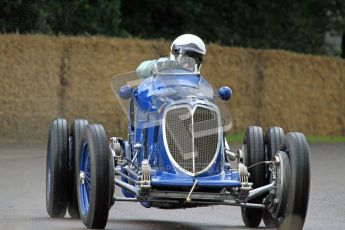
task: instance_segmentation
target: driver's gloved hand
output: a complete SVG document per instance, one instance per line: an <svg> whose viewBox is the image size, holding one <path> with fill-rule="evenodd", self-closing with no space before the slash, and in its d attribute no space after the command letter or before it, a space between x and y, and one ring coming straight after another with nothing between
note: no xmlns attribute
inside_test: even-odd
<svg viewBox="0 0 345 230"><path fill-rule="evenodd" d="M159 68L162 68L163 63L167 60L169 60L170 59L166 57L162 57L157 60L151 60L143 61L138 67L136 71L139 78L143 79L147 78L151 76L155 73L159 71Z"/></svg>
<svg viewBox="0 0 345 230"><path fill-rule="evenodd" d="M166 60L163 64L163 68L166 69L172 69L176 68L178 64L177 61L173 60Z"/></svg>
<svg viewBox="0 0 345 230"><path fill-rule="evenodd" d="M162 62L158 62L156 63L158 70L161 70L172 69L176 68L178 63L174 60L166 60Z"/></svg>

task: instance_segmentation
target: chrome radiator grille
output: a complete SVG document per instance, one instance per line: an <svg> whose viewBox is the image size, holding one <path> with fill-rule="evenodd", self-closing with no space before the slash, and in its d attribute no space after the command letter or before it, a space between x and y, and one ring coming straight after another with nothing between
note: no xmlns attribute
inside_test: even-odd
<svg viewBox="0 0 345 230"><path fill-rule="evenodd" d="M214 158L217 151L219 139L218 126L218 116L217 112L209 108L198 106L193 111L187 107L182 107L170 110L166 113L165 120L165 131L167 146L171 155L177 164L185 170L195 174L205 170L210 164Z"/></svg>

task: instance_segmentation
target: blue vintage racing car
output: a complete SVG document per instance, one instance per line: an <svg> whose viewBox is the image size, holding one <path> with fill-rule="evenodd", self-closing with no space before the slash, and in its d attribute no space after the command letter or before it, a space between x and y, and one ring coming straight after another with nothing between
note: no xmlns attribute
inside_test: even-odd
<svg viewBox="0 0 345 230"><path fill-rule="evenodd" d="M113 77L112 88L121 107L128 116L128 135L126 139L119 137L109 137L101 124L90 124L85 119L75 119L69 128L66 120L61 118L52 120L49 129L47 154L46 189L46 208L50 217L64 217L67 209L72 218L80 218L87 228L104 228L107 222L109 210L116 202L136 202L147 208L173 209L220 205L240 206L244 225L257 228L263 218L265 226L283 229L302 229L306 216L308 204L310 179L309 154L308 144L303 134L292 131L286 135L281 127L270 127L264 135L262 127L252 126L247 128L242 146L236 151L231 150L224 133L232 127L231 115L225 104L232 96L232 90L225 86L216 91L200 74L193 59L184 58L178 61L157 65L150 78L139 79L135 71ZM114 196L115 187L122 188L123 197Z"/></svg>

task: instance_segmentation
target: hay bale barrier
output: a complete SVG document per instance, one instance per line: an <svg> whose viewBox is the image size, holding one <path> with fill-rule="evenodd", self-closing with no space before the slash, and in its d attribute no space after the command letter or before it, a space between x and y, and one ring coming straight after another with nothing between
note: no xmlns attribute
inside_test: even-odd
<svg viewBox="0 0 345 230"><path fill-rule="evenodd" d="M1 80L0 101L0 143L42 143L46 141L49 122L53 117L65 117L71 122L73 118L84 118L94 122L102 123L108 131L108 135L126 136L127 119L111 91L110 80L113 75L134 70L141 61L168 55L169 45L168 41L93 37L58 37L38 35L0 35L0 76ZM202 75L215 86L227 85L233 88L233 98L227 104L234 118L234 123L232 133L243 132L248 125L260 125L266 128L272 125L279 125L288 130L300 131L310 135L345 135L345 60L327 57L306 55L283 51L269 50L260 50L224 47L214 44L209 44L206 60L202 70Z"/></svg>

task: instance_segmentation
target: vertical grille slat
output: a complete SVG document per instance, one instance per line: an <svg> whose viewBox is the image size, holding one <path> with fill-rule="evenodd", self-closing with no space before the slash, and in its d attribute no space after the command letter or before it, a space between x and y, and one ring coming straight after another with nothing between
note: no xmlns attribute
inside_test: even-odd
<svg viewBox="0 0 345 230"><path fill-rule="evenodd" d="M193 114L191 110L186 107L182 107L169 110L166 114L166 124L165 125L167 146L171 155L179 166L191 173L197 173L202 171L209 166L216 154L219 140L218 125L218 116L217 112L209 108L198 106L195 110Z"/></svg>

